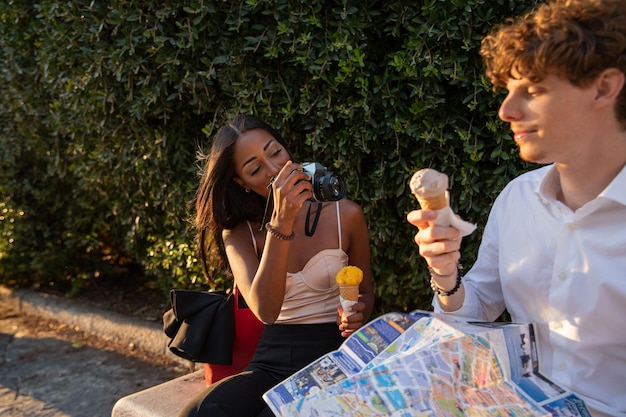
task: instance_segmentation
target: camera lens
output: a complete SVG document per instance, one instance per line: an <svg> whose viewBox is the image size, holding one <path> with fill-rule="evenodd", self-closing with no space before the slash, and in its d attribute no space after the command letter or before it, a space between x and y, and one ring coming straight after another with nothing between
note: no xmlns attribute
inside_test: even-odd
<svg viewBox="0 0 626 417"><path fill-rule="evenodd" d="M329 172L316 178L317 186L314 186L314 190L315 198L320 201L336 201L341 199L345 196L346 190L345 182L343 178L337 174Z"/></svg>

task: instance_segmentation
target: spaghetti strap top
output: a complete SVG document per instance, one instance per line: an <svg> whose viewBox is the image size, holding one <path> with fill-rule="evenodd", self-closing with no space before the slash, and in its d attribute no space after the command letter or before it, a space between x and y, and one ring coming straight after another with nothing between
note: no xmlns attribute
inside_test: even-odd
<svg viewBox="0 0 626 417"><path fill-rule="evenodd" d="M257 244L252 226L249 221L246 221L250 233L253 246L255 253L257 256L257 258L261 257L259 256Z"/></svg>
<svg viewBox="0 0 626 417"><path fill-rule="evenodd" d="M341 221L339 206L339 201L336 201L336 209L338 232L338 248L324 249L317 253L309 260L301 271L292 273L287 272L285 294L281 311L275 323L280 324L307 324L336 322L337 310L339 303L339 289L335 279L337 273L340 269L348 264L348 256L342 248Z"/></svg>
<svg viewBox="0 0 626 417"><path fill-rule="evenodd" d="M348 256L344 251L342 245L341 220L339 206L338 200L336 206L338 241L338 248L322 249L309 260L301 271L292 273L287 272L285 294L281 311L275 322L277 324L300 324L335 323L339 304L339 288L335 280L336 275L339 270L348 264ZM251 223L247 222L255 252L259 257L257 245Z"/></svg>

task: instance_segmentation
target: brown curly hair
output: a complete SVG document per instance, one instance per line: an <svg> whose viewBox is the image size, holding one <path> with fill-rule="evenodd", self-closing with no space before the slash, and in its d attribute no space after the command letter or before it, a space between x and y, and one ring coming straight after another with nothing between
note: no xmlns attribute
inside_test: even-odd
<svg viewBox="0 0 626 417"><path fill-rule="evenodd" d="M495 88L504 88L510 78L526 78L533 82L542 81L547 75L552 74L568 79L572 84L581 87L589 86L602 71L608 68L616 68L626 75L626 0L555 0L539 6L531 12L518 18L510 19L484 38L481 45L480 53L486 66L486 73ZM622 89L616 107L616 115L622 126L626 130L626 89Z"/></svg>

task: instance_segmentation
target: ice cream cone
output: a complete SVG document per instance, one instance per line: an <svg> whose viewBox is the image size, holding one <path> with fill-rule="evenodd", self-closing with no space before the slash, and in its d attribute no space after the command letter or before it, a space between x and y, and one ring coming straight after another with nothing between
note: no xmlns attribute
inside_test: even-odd
<svg viewBox="0 0 626 417"><path fill-rule="evenodd" d="M417 199L422 209L427 210L440 210L449 206L448 197L447 199L448 176L433 169L426 168L418 171L414 174L409 183L411 191Z"/></svg>
<svg viewBox="0 0 626 417"><path fill-rule="evenodd" d="M357 285L339 284L340 296L340 303L345 313L349 312L350 307L358 302L359 292L359 286Z"/></svg>
<svg viewBox="0 0 626 417"><path fill-rule="evenodd" d="M452 226L459 230L461 236L467 236L476 229L476 225L465 221L455 215L450 206L448 189L448 176L433 169L425 168L417 171L412 177L409 183L411 191L418 201L421 208L425 210L434 210L438 211L437 218L433 223L440 226Z"/></svg>
<svg viewBox="0 0 626 417"><path fill-rule="evenodd" d="M336 274L336 281L339 287L340 295L340 302L344 312L348 313L351 306L358 302L359 294L359 284L361 283L363 276L363 271L359 268L355 266L345 266Z"/></svg>
<svg viewBox="0 0 626 417"><path fill-rule="evenodd" d="M340 297L346 300L348 300L354 303L358 302L359 292L359 286L357 285L339 285L340 293Z"/></svg>
<svg viewBox="0 0 626 417"><path fill-rule="evenodd" d="M428 198L423 198L417 197L418 202L420 206L423 210L439 210L444 208L448 206L447 198L445 192L443 194Z"/></svg>

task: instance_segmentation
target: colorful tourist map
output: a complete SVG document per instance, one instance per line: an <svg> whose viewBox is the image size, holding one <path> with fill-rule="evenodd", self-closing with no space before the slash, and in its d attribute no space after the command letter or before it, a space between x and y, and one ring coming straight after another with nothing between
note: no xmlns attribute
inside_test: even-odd
<svg viewBox="0 0 626 417"><path fill-rule="evenodd" d="M266 393L264 399L277 416L479 416L591 416L583 402L573 394L565 391L549 381L538 372L538 360L534 344L533 326L521 324L464 322L444 315L416 311L408 314L392 313L379 317L348 338L341 348L322 357Z"/></svg>

